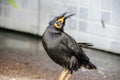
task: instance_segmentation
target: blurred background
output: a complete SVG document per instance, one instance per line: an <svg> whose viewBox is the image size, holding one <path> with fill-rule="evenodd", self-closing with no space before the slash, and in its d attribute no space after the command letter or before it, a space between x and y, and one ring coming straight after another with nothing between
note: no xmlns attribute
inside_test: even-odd
<svg viewBox="0 0 120 80"><path fill-rule="evenodd" d="M118 53L120 53L120 14L120 10L119 6L120 0L50 0L52 1L46 0L15 0L15 1L18 6L18 8L17 9L10 4L9 0L0 0L0 27L3 28L30 33L39 35L40 36L41 36L48 25L49 21L53 19L56 15L57 16L61 14L67 10L70 12L75 13L76 15L68 20L66 25L65 28L65 32L66 32L72 36L78 41L76 42L89 42L94 44L94 48L101 49L107 51Z"/></svg>
<svg viewBox="0 0 120 80"><path fill-rule="evenodd" d="M41 38L43 33L49 24L49 21L53 19L55 17L67 11L71 13L75 13L76 15L67 20L66 23L65 28L65 32L72 36L77 42L86 42L91 43L94 45L91 49L87 48L83 48L86 54L95 65L101 70L102 74L97 72L98 71L87 71L85 72L80 69L78 72L74 73L72 79L70 80L120 80L120 19L120 0L0 0L0 80L58 80L58 78L63 68L56 64L49 58L44 49L41 42Z"/></svg>

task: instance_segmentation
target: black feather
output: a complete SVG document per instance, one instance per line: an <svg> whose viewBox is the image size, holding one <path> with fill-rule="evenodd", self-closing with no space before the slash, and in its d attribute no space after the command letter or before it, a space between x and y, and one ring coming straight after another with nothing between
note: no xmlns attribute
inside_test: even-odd
<svg viewBox="0 0 120 80"><path fill-rule="evenodd" d="M55 18L52 23L52 20L50 25L49 23L49 25L43 35L43 39L42 42L45 49L47 53L53 61L65 68L69 69L71 72L72 73L73 71L77 71L81 66L83 66L87 68L89 65L89 69L96 68L89 60L89 59L84 52L81 47L79 47L80 45L70 36L62 30L55 29L54 25L53 25L55 21Z"/></svg>

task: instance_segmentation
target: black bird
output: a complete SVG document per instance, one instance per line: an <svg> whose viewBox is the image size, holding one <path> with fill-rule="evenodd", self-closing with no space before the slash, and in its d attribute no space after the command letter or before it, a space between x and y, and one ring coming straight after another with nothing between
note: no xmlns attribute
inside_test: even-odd
<svg viewBox="0 0 120 80"><path fill-rule="evenodd" d="M61 15L56 17L51 21L50 20L49 25L45 31L43 35L43 39L42 42L45 49L50 58L56 63L62 66L64 69L59 78L59 80L69 80L71 78L73 71L77 71L79 68L83 67L89 69L97 69L95 65L91 63L89 59L84 52L81 47L71 36L64 32L64 28L66 19L74 15L74 14L67 15L67 12L66 12Z"/></svg>

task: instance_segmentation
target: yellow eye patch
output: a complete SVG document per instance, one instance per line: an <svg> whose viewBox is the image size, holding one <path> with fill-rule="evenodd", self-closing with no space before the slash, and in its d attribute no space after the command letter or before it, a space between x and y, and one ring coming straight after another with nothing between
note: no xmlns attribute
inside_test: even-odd
<svg viewBox="0 0 120 80"><path fill-rule="evenodd" d="M58 19L54 25L55 27L60 29L60 28L63 26L57 23L64 23L64 17L63 17L59 19Z"/></svg>
<svg viewBox="0 0 120 80"><path fill-rule="evenodd" d="M59 29L62 27L63 26L61 26L56 23L55 22L54 26Z"/></svg>
<svg viewBox="0 0 120 80"><path fill-rule="evenodd" d="M61 18L57 20L60 21L63 23L64 21L64 17Z"/></svg>

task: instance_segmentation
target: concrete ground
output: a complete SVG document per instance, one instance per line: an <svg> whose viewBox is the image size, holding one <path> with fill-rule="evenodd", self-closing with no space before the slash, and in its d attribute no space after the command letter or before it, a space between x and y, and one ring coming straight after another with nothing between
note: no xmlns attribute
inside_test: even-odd
<svg viewBox="0 0 120 80"><path fill-rule="evenodd" d="M58 80L58 78L63 68L53 62L48 56L44 50L42 45L41 42L41 38L38 38L38 37L25 34L22 34L14 32L4 30L0 30L0 80ZM118 55L113 54L105 52L89 49L84 49L87 55L91 60L102 72L95 71L95 70L88 71L81 70L81 69L73 74L73 76L71 80L120 80L120 56Z"/></svg>

